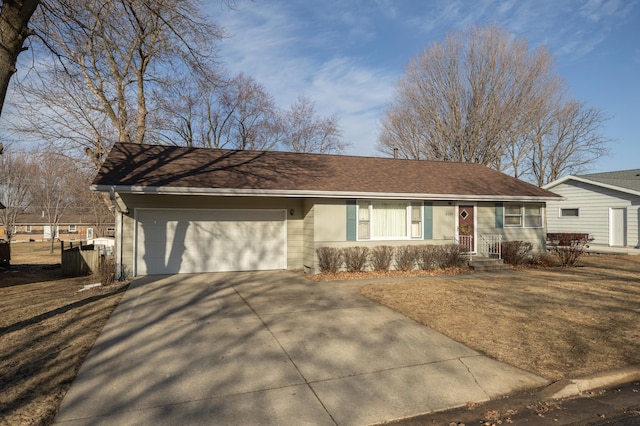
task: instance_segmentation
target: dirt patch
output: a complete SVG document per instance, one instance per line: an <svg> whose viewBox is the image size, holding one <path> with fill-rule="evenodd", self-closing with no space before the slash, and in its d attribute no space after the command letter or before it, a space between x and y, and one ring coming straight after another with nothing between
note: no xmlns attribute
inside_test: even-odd
<svg viewBox="0 0 640 426"><path fill-rule="evenodd" d="M454 277L434 277L423 280L393 281L365 286L360 290L362 294L450 337L492 357L553 380L578 376L617 367L640 363L640 256L615 256L592 255L581 258L579 268L515 269L502 273L461 275Z"/></svg>
<svg viewBox="0 0 640 426"><path fill-rule="evenodd" d="M12 268L0 274L0 351L0 424L50 424L63 397L109 316L123 295L126 285L122 283L108 288L94 288L86 291L78 292L84 285L97 282L95 277L60 279L60 268L55 266L60 257L60 253L48 254L48 243L12 243Z"/></svg>

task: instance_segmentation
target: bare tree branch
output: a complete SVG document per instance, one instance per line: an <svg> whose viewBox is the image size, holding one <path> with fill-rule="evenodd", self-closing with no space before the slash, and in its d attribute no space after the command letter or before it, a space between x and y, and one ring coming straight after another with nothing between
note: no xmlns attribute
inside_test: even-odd
<svg viewBox="0 0 640 426"><path fill-rule="evenodd" d="M34 26L52 56L47 57L42 49L36 74L40 80L28 79L23 90L26 96L20 107L28 111L29 122L18 129L65 149L88 153L97 166L114 141L139 143L153 141L159 132L149 130L150 123L158 123L156 107L165 93L187 80L174 77L181 75L205 76L213 69L216 51L214 42L224 35L215 24L202 17L197 0L100 0L88 2L80 0L44 0L40 13L34 14Z"/></svg>
<svg viewBox="0 0 640 426"><path fill-rule="evenodd" d="M283 149L287 151L298 152L331 153L336 153L343 152L346 146L342 139L342 133L339 126L338 116L322 117L317 116L314 103L307 97L300 95L296 103L291 106L290 110L283 112L281 120L284 134L282 144Z"/></svg>

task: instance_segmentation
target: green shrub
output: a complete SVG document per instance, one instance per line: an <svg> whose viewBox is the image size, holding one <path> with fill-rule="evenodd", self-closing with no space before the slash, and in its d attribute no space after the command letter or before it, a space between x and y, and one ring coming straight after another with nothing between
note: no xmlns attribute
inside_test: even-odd
<svg viewBox="0 0 640 426"><path fill-rule="evenodd" d="M316 253L318 258L318 266L321 272L326 273L333 273L338 272L341 267L343 262L342 257L342 252L340 249L332 247L320 247L316 249Z"/></svg>
<svg viewBox="0 0 640 426"><path fill-rule="evenodd" d="M394 255L394 248L390 246L376 246L371 250L370 255L370 260L372 268L376 271L388 271L391 265Z"/></svg>
<svg viewBox="0 0 640 426"><path fill-rule="evenodd" d="M342 250L342 255L347 271L352 272L358 272L363 270L367 264L369 253L369 249L366 247L348 247L343 249Z"/></svg>

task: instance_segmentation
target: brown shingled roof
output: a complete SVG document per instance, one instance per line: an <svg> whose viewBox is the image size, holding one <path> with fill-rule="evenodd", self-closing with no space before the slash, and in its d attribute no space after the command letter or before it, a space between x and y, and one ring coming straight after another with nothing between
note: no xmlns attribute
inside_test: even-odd
<svg viewBox="0 0 640 426"><path fill-rule="evenodd" d="M103 190L106 186L160 188L197 188L245 190L314 191L350 193L441 194L524 197L557 197L553 193L478 164L316 154L229 150L117 143L110 152L93 183Z"/></svg>

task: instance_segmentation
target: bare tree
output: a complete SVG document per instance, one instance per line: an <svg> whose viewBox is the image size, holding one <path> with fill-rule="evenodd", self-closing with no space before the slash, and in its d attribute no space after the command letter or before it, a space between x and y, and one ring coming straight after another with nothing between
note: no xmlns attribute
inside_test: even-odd
<svg viewBox="0 0 640 426"><path fill-rule="evenodd" d="M435 43L430 48L411 60L397 86L395 97L383 120L378 146L379 151L391 154L396 147L402 156L408 158L481 163L498 168L507 166L501 164L507 147L527 134L544 113L547 100L563 87L560 80L553 72L553 59L545 47L530 51L525 41L513 37L496 25L485 27L472 27L461 33L452 33L441 43Z"/></svg>
<svg viewBox="0 0 640 426"><path fill-rule="evenodd" d="M226 114L230 114L228 139L234 149L270 150L274 148L278 141L278 127L275 102L272 96L258 83L252 78L241 73L231 81L221 101L223 113L222 118L226 120Z"/></svg>
<svg viewBox="0 0 640 426"><path fill-rule="evenodd" d="M39 138L85 150L98 164L112 142L119 141L142 143L148 139L148 125L156 110L155 106L163 92L184 80L173 78L180 74L205 75L211 68L215 58L214 41L223 36L221 30L201 15L196 0L101 0L88 2L80 0L59 0L42 3L41 13L35 15L34 25L45 45L54 55L48 61L40 60L37 69L38 81L25 88L26 102L21 107L35 109L27 115L32 119L21 130L37 134Z"/></svg>
<svg viewBox="0 0 640 426"><path fill-rule="evenodd" d="M298 152L333 153L343 152L346 146L342 139L342 133L339 126L339 121L337 116L321 117L316 114L315 105L310 98L300 95L296 103L291 106L290 110L283 112L281 120L284 134L282 144L283 149L287 151Z"/></svg>
<svg viewBox="0 0 640 426"><path fill-rule="evenodd" d="M162 122L159 126L161 137L165 142L189 146L197 146L213 148L272 150L281 140L281 129L278 120L278 110L272 97L254 78L240 74L231 79L221 79L214 85L210 81L200 82L189 91L169 94L161 104L161 108L164 112Z"/></svg>
<svg viewBox="0 0 640 426"><path fill-rule="evenodd" d="M26 160L26 156L21 152L13 151L9 145L4 155L0 156L0 201L6 208L0 210L0 221L4 228L6 240L11 241L14 233L15 225L17 216L25 211L29 205L30 199L30 185L32 181L32 165Z"/></svg>
<svg viewBox="0 0 640 426"><path fill-rule="evenodd" d="M11 77L16 71L16 65L17 59L20 53L25 50L24 44L27 38L34 33L28 28L28 24L32 16L40 2L37 0L4 0L0 6L0 113L1 115L9 83Z"/></svg>
<svg viewBox="0 0 640 426"><path fill-rule="evenodd" d="M576 100L571 100L564 103L543 121L539 125L527 140L530 142L529 159L529 172L533 175L536 185L541 186L558 179L564 175L582 172L588 164L608 154L608 145L611 140L600 134L599 130L608 117L601 111Z"/></svg>
<svg viewBox="0 0 640 426"><path fill-rule="evenodd" d="M58 226L63 215L73 203L75 198L75 191L82 180L77 171L77 166L73 160L55 152L51 149L46 149L39 155L40 159L32 174L32 180L30 194L34 210L42 212L50 231L50 252L53 252L54 241L57 237Z"/></svg>
<svg viewBox="0 0 640 426"><path fill-rule="evenodd" d="M260 84L250 77L240 74L229 80L220 80L219 85L201 84L186 92L172 93L165 97L163 121L158 127L161 131L161 137L166 143L214 148L267 150L272 149L281 149L286 151L328 153L342 152L346 145L342 140L338 116L322 117L317 115L314 104L309 97L300 96L289 110L281 110L275 106L273 99Z"/></svg>
<svg viewBox="0 0 640 426"><path fill-rule="evenodd" d="M113 225L115 220L115 213L108 207L112 204L109 198L108 194L90 190L90 186L95 174L94 170L90 168L79 168L77 171L77 179L73 186L69 188L70 194L72 197L71 206L75 214L80 214L88 216L95 224L94 231L96 236L103 236L107 235L107 229L109 225Z"/></svg>

